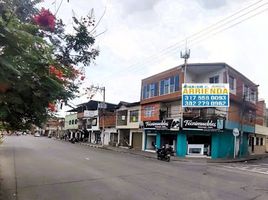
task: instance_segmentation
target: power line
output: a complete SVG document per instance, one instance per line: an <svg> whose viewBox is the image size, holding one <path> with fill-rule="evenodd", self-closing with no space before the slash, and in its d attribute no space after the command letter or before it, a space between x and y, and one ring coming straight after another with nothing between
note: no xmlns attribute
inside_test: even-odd
<svg viewBox="0 0 268 200"><path fill-rule="evenodd" d="M185 38L188 40L192 42L202 37L206 34L205 36L208 38L207 33L211 32L215 29L216 30L220 28L222 28L217 25L244 11L258 4L264 0L260 1L256 2L244 8L225 18L217 22L198 32L187 37ZM136 63L120 71L119 73L121 73L127 70L128 72L132 72L130 69L134 68L135 69L139 63L144 64L147 62L145 61L149 59L148 63L149 62L155 62L152 58L156 57L158 58L164 56L169 52L172 52L174 48L178 48L179 46L178 45L182 46L185 39L184 39L160 51L160 52L164 52L162 53L150 56L146 58L142 61ZM229 20L223 24L221 25L226 25L230 23L255 11L268 4L268 2L265 2L259 6L250 10L247 12L233 19ZM262 11L255 14L232 25L220 30L212 34L214 35L228 29L245 21L265 11L266 11L266 9ZM113 75L113 74L105 76L105 77L109 77ZM195 38L196 39L191 39L191 38Z"/></svg>

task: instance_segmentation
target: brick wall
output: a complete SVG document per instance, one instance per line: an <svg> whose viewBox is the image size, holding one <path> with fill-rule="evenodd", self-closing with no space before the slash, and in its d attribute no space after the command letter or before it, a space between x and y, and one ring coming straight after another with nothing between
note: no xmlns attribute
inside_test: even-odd
<svg viewBox="0 0 268 200"><path fill-rule="evenodd" d="M258 101L257 104L256 119L256 124L263 126L265 121L265 106L266 108L265 103L265 101Z"/></svg>

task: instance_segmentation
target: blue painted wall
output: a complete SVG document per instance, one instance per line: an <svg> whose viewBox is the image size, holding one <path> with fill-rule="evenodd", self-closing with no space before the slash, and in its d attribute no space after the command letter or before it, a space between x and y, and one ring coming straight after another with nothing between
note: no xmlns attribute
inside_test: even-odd
<svg viewBox="0 0 268 200"><path fill-rule="evenodd" d="M161 134L158 132L156 136L156 144L157 148L161 148Z"/></svg>
<svg viewBox="0 0 268 200"><path fill-rule="evenodd" d="M187 139L186 134L180 131L178 135L177 136L177 140L176 155L179 157L185 157L187 150Z"/></svg>
<svg viewBox="0 0 268 200"><path fill-rule="evenodd" d="M240 123L235 121L226 120L225 123L225 129L233 130L233 128L240 128ZM255 133L255 127L253 126L247 125L243 125L243 130L244 132L248 132Z"/></svg>
<svg viewBox="0 0 268 200"><path fill-rule="evenodd" d="M227 131L220 133L213 133L212 136L212 144L211 155L212 159L223 158L231 158L233 157L234 147L234 137L231 132L225 132Z"/></svg>

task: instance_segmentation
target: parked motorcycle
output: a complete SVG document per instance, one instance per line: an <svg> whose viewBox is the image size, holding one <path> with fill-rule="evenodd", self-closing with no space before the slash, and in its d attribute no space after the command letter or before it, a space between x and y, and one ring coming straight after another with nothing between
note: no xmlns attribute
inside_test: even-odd
<svg viewBox="0 0 268 200"><path fill-rule="evenodd" d="M74 137L74 138L69 139L70 142L73 143L78 142L78 139Z"/></svg>
<svg viewBox="0 0 268 200"><path fill-rule="evenodd" d="M162 148L157 149L157 158L158 160L162 160L165 161L170 162L170 158L172 154L173 156L173 151L172 147L165 148L167 147L163 146Z"/></svg>

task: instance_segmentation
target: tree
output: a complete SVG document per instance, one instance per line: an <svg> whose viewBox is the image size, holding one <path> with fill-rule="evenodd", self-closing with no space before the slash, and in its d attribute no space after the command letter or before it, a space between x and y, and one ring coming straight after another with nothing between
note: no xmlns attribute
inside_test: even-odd
<svg viewBox="0 0 268 200"><path fill-rule="evenodd" d="M36 9L36 4L40 2L39 0L14 0L10 1L6 0L0 3L0 69L0 121L9 129L22 129L27 128L32 124L39 126L55 111L54 107L55 103L61 103L75 97L78 91L79 85L84 78L83 69L79 65L88 66L98 56L99 51L94 48L95 39L93 34L94 26L94 19L93 15L89 15L80 19L73 17L74 23L74 34L67 34L62 20L58 19L48 10L44 8L40 10Z"/></svg>

